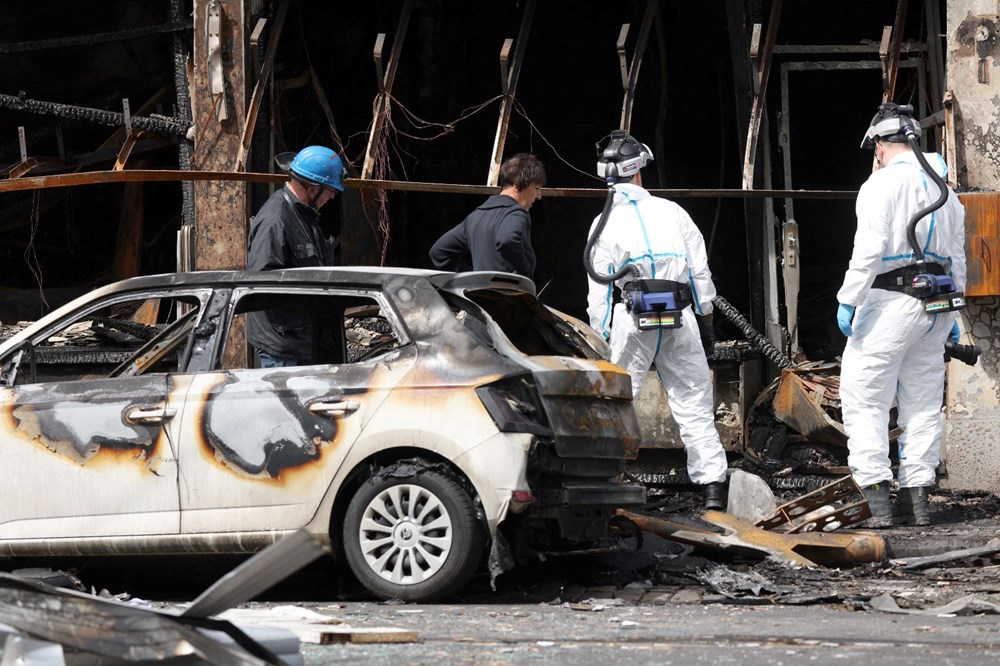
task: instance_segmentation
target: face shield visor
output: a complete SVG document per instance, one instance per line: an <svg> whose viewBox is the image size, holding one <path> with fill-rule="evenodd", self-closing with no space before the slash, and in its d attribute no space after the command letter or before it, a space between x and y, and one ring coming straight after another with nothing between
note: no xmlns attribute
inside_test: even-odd
<svg viewBox="0 0 1000 666"><path fill-rule="evenodd" d="M917 120L908 116L896 116L884 118L879 114L874 118L871 126L867 129L860 147L864 149L874 149L875 143L879 140L901 143L906 143L907 139L904 128L911 125L918 139L921 135L921 128Z"/></svg>

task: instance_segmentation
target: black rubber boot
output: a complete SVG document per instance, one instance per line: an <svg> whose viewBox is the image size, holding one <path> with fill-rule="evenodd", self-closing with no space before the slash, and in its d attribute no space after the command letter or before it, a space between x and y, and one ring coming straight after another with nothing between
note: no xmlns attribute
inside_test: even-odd
<svg viewBox="0 0 1000 666"><path fill-rule="evenodd" d="M931 522L929 512L929 487L909 487L900 489L899 501L898 506L901 520L905 525L929 526Z"/></svg>
<svg viewBox="0 0 1000 666"><path fill-rule="evenodd" d="M724 482L714 482L706 485L704 492L705 508L712 510L725 510L727 506L726 486Z"/></svg>
<svg viewBox="0 0 1000 666"><path fill-rule="evenodd" d="M862 492L867 500L872 514L865 524L869 527L876 528L890 527L894 524L890 494L890 483L885 481L862 488Z"/></svg>

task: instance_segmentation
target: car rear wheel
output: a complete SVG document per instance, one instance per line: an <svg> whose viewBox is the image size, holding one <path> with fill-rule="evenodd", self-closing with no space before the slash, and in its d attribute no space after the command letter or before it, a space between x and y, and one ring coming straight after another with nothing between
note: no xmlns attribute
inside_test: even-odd
<svg viewBox="0 0 1000 666"><path fill-rule="evenodd" d="M407 478L374 477L366 482L353 497L346 512L343 533L345 553L352 572L367 589L382 598L409 601L431 601L454 594L464 587L475 571L482 557L485 539L483 527L477 518L473 502L467 491L455 480L437 471L425 470Z"/></svg>

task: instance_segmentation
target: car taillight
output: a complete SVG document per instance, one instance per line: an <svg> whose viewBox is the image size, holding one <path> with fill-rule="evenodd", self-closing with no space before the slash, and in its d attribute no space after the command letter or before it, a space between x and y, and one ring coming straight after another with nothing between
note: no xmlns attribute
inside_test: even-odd
<svg viewBox="0 0 1000 666"><path fill-rule="evenodd" d="M476 392L498 427L503 432L518 432L529 433L549 437L553 434L546 424L544 413L537 408L530 396L531 388L516 380L503 380L495 383L477 388Z"/></svg>
<svg viewBox="0 0 1000 666"><path fill-rule="evenodd" d="M511 494L510 510L515 513L519 513L523 511L529 506L536 501L536 498L530 490L514 490Z"/></svg>

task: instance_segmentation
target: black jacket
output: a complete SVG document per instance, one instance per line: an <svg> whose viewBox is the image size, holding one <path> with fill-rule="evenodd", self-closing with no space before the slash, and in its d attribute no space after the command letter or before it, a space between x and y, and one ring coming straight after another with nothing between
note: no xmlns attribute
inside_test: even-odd
<svg viewBox="0 0 1000 666"><path fill-rule="evenodd" d="M531 223L528 210L506 195L493 195L466 217L464 221L446 233L434 243L429 254L433 264L438 270L461 271L496 271L516 273L532 279L537 259L531 244Z"/></svg>
<svg viewBox="0 0 1000 666"><path fill-rule="evenodd" d="M272 195L251 220L248 241L247 270L258 271L288 268L334 265L333 241L323 237L319 222L319 212L298 200L286 187ZM304 360L311 359L313 344L313 328L311 317L295 309L271 309L249 313L247 336L253 347L277 357Z"/></svg>

